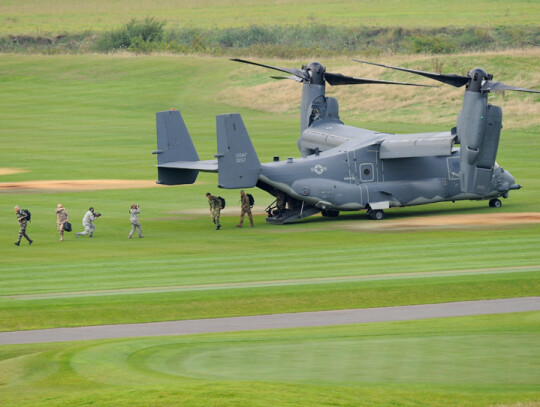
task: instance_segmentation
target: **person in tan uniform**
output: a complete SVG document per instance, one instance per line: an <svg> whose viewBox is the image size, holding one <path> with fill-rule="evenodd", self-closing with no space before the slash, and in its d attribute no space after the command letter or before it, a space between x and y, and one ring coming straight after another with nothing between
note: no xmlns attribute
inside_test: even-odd
<svg viewBox="0 0 540 407"><path fill-rule="evenodd" d="M246 195L244 190L240 190L241 200L241 212L240 221L238 225L235 225L240 228L243 226L244 217L247 213L250 223L250 227L254 227L253 218L251 210L251 205L248 196Z"/></svg>
<svg viewBox="0 0 540 407"><path fill-rule="evenodd" d="M60 241L64 241L64 224L69 221L68 213L67 212L65 208L63 208L62 204L58 204L56 211L57 221L57 229L59 233L60 237Z"/></svg>

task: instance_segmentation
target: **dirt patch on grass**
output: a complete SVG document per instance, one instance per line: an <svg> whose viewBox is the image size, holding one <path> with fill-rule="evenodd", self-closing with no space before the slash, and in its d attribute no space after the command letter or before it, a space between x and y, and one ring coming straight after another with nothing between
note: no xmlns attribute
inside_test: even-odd
<svg viewBox="0 0 540 407"><path fill-rule="evenodd" d="M57 191L77 191L100 190L123 189L149 188L158 186L154 180L132 180L108 179L106 180L58 180L36 181L6 182L0 184L0 192L10 191L13 192L30 192L34 191L38 192Z"/></svg>
<svg viewBox="0 0 540 407"><path fill-rule="evenodd" d="M200 208L195 208L170 212L168 214L175 215L196 216L205 215L209 215L209 208L206 200L203 200ZM227 207L221 211L221 215L240 215L240 202L236 203L231 202L227 201ZM251 210L253 215L259 215L266 214L265 210L266 206L254 206Z"/></svg>
<svg viewBox="0 0 540 407"><path fill-rule="evenodd" d="M500 213L478 214L444 215L415 217L404 219L391 220L358 222L355 224L349 224L344 227L348 229L373 230L403 229L445 228L474 228L479 227L483 228L493 226L509 226L531 224L536 224L540 223L540 212L525 212L523 213Z"/></svg>
<svg viewBox="0 0 540 407"><path fill-rule="evenodd" d="M0 167L0 176L17 174L26 172L28 171L23 169L17 168L12 168Z"/></svg>

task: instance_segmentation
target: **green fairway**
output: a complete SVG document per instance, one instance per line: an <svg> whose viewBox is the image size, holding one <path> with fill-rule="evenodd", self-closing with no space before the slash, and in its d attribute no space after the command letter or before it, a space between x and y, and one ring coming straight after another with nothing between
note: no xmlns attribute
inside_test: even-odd
<svg viewBox="0 0 540 407"><path fill-rule="evenodd" d="M424 405L447 406L537 405L540 400L538 386L540 361L537 349L540 312L405 322L367 324L325 328L295 329L253 332L54 344L4 346L0 350L0 401L3 406L66 406L70 405L131 406L200 406L277 405L320 406ZM77 393L70 391L76 385Z"/></svg>
<svg viewBox="0 0 540 407"><path fill-rule="evenodd" d="M235 27L253 25L276 25L320 22L331 25L356 26L360 25L417 27L482 25L491 26L537 24L540 10L537 2L528 0L496 1L480 0L473 3L462 0L450 2L441 0L431 1L414 0L405 3L397 0L369 1L340 0L331 2L319 0L298 0L294 2L239 0L208 0L196 2L183 0L173 2L161 0L156 1L144 0L107 2L103 0L88 2L76 2L64 0L50 0L46 1L28 0L23 8L16 2L3 0L0 4L0 34L22 33L27 34L77 32L85 30L107 30L113 25L121 25L131 18L156 17L167 21L170 26L215 27Z"/></svg>

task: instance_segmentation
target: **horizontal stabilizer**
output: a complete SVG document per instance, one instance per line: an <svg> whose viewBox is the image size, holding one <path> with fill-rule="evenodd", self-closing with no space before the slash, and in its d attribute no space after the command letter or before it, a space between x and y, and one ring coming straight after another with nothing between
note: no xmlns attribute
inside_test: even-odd
<svg viewBox="0 0 540 407"><path fill-rule="evenodd" d="M171 162L163 164L158 164L158 167L163 168L190 169L206 172L218 172L218 160L207 160L205 161L181 161Z"/></svg>
<svg viewBox="0 0 540 407"><path fill-rule="evenodd" d="M244 124L239 114L228 114L216 116L218 154L215 155L218 159L218 186L222 188L232 189L237 188L250 188L256 186L261 170L261 165L248 134Z"/></svg>

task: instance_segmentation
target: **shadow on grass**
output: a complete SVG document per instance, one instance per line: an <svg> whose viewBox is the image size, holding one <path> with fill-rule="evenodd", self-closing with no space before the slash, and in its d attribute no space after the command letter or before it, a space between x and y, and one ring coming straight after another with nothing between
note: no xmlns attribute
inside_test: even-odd
<svg viewBox="0 0 540 407"><path fill-rule="evenodd" d="M423 210L419 208L412 209L398 208L393 208L385 212L385 220L399 220L417 217L424 217L446 215L454 215L465 214L484 213L487 208L476 206L472 207L464 207L446 208ZM338 217L330 217L318 216L307 218L298 222L290 224L305 224L331 222L369 221L374 221L366 216L366 212L362 211L363 212L346 212L345 214L341 213Z"/></svg>

